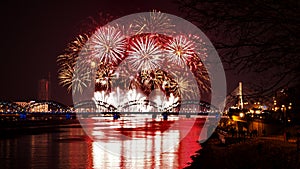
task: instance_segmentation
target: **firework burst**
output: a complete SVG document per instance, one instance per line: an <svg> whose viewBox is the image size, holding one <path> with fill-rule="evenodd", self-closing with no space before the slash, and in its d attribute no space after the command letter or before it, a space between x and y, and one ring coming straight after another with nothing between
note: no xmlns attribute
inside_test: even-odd
<svg viewBox="0 0 300 169"><path fill-rule="evenodd" d="M74 66L76 62L76 58L73 57L68 54L61 54L63 55L59 55L57 58L57 62L59 66L59 71L69 67L71 64L73 68L73 66Z"/></svg>
<svg viewBox="0 0 300 169"><path fill-rule="evenodd" d="M179 102L179 97L176 97L171 93L169 97L167 97L163 95L157 95L155 99L153 101L158 105L161 107L161 111L165 112L166 111L170 111L168 112L172 111L173 108L178 106Z"/></svg>
<svg viewBox="0 0 300 169"><path fill-rule="evenodd" d="M128 89L130 88L130 84L133 79L134 79L133 74L137 72L135 72L131 71L130 65L125 61L127 60L123 60L121 64L119 64L116 68L114 72L114 77L112 82L113 88L120 87L118 88L124 89Z"/></svg>
<svg viewBox="0 0 300 169"><path fill-rule="evenodd" d="M76 69L70 66L66 67L68 68L62 69L59 73L59 84L65 87L67 87L67 91L71 91L72 89L73 93L79 92L82 93L84 89L85 88L89 86L91 81L90 78L90 72L86 71L86 70L79 67L76 67Z"/></svg>
<svg viewBox="0 0 300 169"><path fill-rule="evenodd" d="M146 97L142 94L138 92L136 91L138 90L133 89L131 91L130 89L127 93L127 97L126 98L127 102L137 101L141 101L146 99Z"/></svg>
<svg viewBox="0 0 300 169"><path fill-rule="evenodd" d="M206 69L203 65L204 64L198 63L198 70L197 68L194 72L194 75L198 78L194 79L196 80L201 93L208 92L210 92L211 87L209 74L208 73Z"/></svg>
<svg viewBox="0 0 300 169"><path fill-rule="evenodd" d="M104 90L107 91L111 91L112 83L112 81L115 77L114 71L111 65L107 64L105 64L101 63L98 67L98 68L96 72L95 84L96 86L95 90L98 91Z"/></svg>
<svg viewBox="0 0 300 169"><path fill-rule="evenodd" d="M195 95L195 91L198 91L196 90L195 89L195 85L194 87L193 82L185 77L181 77L183 76L176 78L176 79L171 81L171 88L173 91L174 95L181 98L182 100L186 99L190 99L194 97Z"/></svg>
<svg viewBox="0 0 300 169"><path fill-rule="evenodd" d="M179 100L192 99L196 98L203 91L209 91L210 87L209 76L204 66L203 61L207 56L207 52L206 45L200 36L191 34L173 34L174 26L169 18L165 14L154 11L137 19L132 23L124 24L112 23L97 29L91 37L86 34L80 35L73 41L69 44L64 54L58 56L57 60L59 67L59 77L61 85L67 87L68 91L84 93L85 88L95 87L95 99L100 100L116 107L120 105L114 105L114 102L125 104L134 101L138 103L144 104L143 99L150 96L154 89L161 90L166 98L164 108L179 102ZM123 91L121 95L116 93L116 88ZM118 101L112 100L119 97ZM200 89L200 93L196 92Z"/></svg>
<svg viewBox="0 0 300 169"><path fill-rule="evenodd" d="M153 11L149 13L150 14L146 16L142 16L138 19L134 21L134 25L135 29L134 29L136 33L134 34L149 33L153 33L162 34L173 33L173 28L175 27L171 22L171 21L165 14L158 11L153 10Z"/></svg>
<svg viewBox="0 0 300 169"><path fill-rule="evenodd" d="M188 40L185 36L181 35L179 36L177 36L169 41L165 49L167 57L174 63L182 67L187 63L188 59L192 56L194 48L194 46L193 42Z"/></svg>
<svg viewBox="0 0 300 169"><path fill-rule="evenodd" d="M98 92L100 91L95 92L94 95L94 101L98 103L97 104L98 108L104 107L108 107L111 105L118 108L118 111L121 112L126 111L126 109L129 109L131 111L144 110L145 108L145 106L143 104L146 99L146 97L142 94L138 92L138 91L134 89L125 91L117 89L117 91L110 92L108 93L104 91ZM133 105L133 107L128 107L128 105Z"/></svg>
<svg viewBox="0 0 300 169"><path fill-rule="evenodd" d="M173 108L178 106L179 104L179 97L176 97L171 93L167 100L162 103L164 103L163 105L163 109L167 111L171 111L171 113Z"/></svg>
<svg viewBox="0 0 300 169"><path fill-rule="evenodd" d="M103 26L107 24L113 20L114 20L115 16L112 15L108 13L99 12L95 17L91 17L91 16L87 18L88 19L82 21L79 26L80 26L80 32L84 32L90 35L92 35L95 31L98 28Z"/></svg>
<svg viewBox="0 0 300 169"><path fill-rule="evenodd" d="M61 69L62 70L58 73L59 79L59 84L63 86L63 87L67 87L68 92L71 91L72 87L72 82L74 81L72 81L74 70L71 66L66 65L65 68Z"/></svg>
<svg viewBox="0 0 300 169"><path fill-rule="evenodd" d="M86 34L81 34L83 35L78 35L75 39L75 40L68 44L68 46L66 50L67 54L68 53L78 54L84 46L89 39L89 36Z"/></svg>
<svg viewBox="0 0 300 169"><path fill-rule="evenodd" d="M90 42L88 46L88 50L92 53L90 53L92 57L96 57L101 61L99 62L109 63L113 63L118 64L119 61L124 57L126 44L125 43L125 38L121 33L120 31L113 27L109 26L105 26L98 29L94 34L94 36L90 38Z"/></svg>
<svg viewBox="0 0 300 169"><path fill-rule="evenodd" d="M130 38L130 37L135 35L134 28L133 24L125 25L116 23L111 25L121 32L122 35L126 37L124 38Z"/></svg>
<svg viewBox="0 0 300 169"><path fill-rule="evenodd" d="M68 46L66 49L64 54L58 56L57 58L57 62L59 66L58 74L59 76L59 82L61 86L67 87L67 91L70 92L73 87L73 92L77 92L78 90L81 94L83 92L83 88L87 86L90 81L90 80L87 79L90 78L90 74L86 72L82 73L84 71L83 68L78 68L75 72L75 66L77 59L78 61L78 56L81 51L86 43L89 37L85 34L83 34L75 38L75 40L68 44Z"/></svg>
<svg viewBox="0 0 300 169"><path fill-rule="evenodd" d="M157 42L153 39L148 36L136 36L138 37L132 39L130 47L128 53L128 57L127 57L129 64L131 64L134 69L139 70L152 70L159 67L162 60L162 53L161 46L157 44Z"/></svg>
<svg viewBox="0 0 300 169"><path fill-rule="evenodd" d="M207 50L208 52L207 48L209 48L209 45L206 44L200 36L189 34L188 37L191 41L195 44L194 51L197 55L197 58L199 58L203 61L208 57ZM212 47L211 45L210 47Z"/></svg>
<svg viewBox="0 0 300 169"><path fill-rule="evenodd" d="M151 70L143 70L142 72L141 70L139 77L141 81L142 87L142 89L146 95L149 95L152 91L156 89L161 88L161 78L158 78L157 71Z"/></svg>
<svg viewBox="0 0 300 169"><path fill-rule="evenodd" d="M57 62L60 68L62 68L62 69L66 67L67 69L71 64L72 68L75 64L77 59L80 52L84 47L84 46L88 40L89 39L88 35L84 34L76 37L75 40L74 40L67 45L69 46L65 49L65 53L57 57Z"/></svg>
<svg viewBox="0 0 300 169"><path fill-rule="evenodd" d="M100 108L100 111L102 107L106 107L107 110L111 104L113 107L117 107L118 106L118 102L116 102L115 95L114 97L115 93L110 93L108 94L104 91L98 92L100 91L96 91L93 98L94 100L97 104L96 104L99 110Z"/></svg>

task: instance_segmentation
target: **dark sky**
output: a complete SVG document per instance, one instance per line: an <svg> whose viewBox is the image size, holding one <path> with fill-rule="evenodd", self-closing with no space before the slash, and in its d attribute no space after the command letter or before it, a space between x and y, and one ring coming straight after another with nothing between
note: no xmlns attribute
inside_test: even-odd
<svg viewBox="0 0 300 169"><path fill-rule="evenodd" d="M140 12L147 12L153 9L172 14L179 15L178 8L171 0L153 0L149 1L133 0L128 1L120 0L103 0L59 1L19 1L0 1L1 25L1 52L0 73L1 79L0 96L0 100L29 100L37 98L37 88L39 79L46 78L49 72L51 72L52 94L52 99L62 103L68 104L72 103L70 94L67 94L66 89L59 86L57 82L57 72L56 57L63 52L66 46L77 34L79 30L78 26L89 17L97 17L99 12L109 13L114 16L122 16L133 13Z"/></svg>

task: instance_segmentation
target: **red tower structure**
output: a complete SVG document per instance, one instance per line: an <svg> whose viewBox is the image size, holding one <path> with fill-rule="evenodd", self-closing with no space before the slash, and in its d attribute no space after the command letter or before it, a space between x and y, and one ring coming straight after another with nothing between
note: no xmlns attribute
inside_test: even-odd
<svg viewBox="0 0 300 169"><path fill-rule="evenodd" d="M51 96L50 98L50 73L49 71L48 78L49 79L43 79L39 80L38 87L38 100L50 100Z"/></svg>

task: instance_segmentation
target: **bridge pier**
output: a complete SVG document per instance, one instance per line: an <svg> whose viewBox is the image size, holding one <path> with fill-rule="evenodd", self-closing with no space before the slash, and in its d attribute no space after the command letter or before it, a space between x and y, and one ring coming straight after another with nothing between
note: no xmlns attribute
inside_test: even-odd
<svg viewBox="0 0 300 169"><path fill-rule="evenodd" d="M116 113L114 114L113 115L113 119L116 120L120 118L120 115Z"/></svg>
<svg viewBox="0 0 300 169"><path fill-rule="evenodd" d="M72 119L71 118L71 116L68 112L66 115L66 120Z"/></svg>
<svg viewBox="0 0 300 169"><path fill-rule="evenodd" d="M20 113L20 119L26 119L26 113Z"/></svg>
<svg viewBox="0 0 300 169"><path fill-rule="evenodd" d="M168 114L166 113L162 113L163 119L164 120L168 120Z"/></svg>
<svg viewBox="0 0 300 169"><path fill-rule="evenodd" d="M88 118L90 116L86 113L82 113L82 117L84 118Z"/></svg>

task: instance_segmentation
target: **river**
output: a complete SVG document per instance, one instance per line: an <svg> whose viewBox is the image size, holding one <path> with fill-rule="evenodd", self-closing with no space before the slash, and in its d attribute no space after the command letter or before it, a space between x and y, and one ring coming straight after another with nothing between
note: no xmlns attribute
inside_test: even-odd
<svg viewBox="0 0 300 169"><path fill-rule="evenodd" d="M110 116L109 118L95 118L80 120L83 127L77 126L60 127L56 131L36 134L23 134L10 137L1 137L0 142L0 160L1 168L26 169L42 169L46 168L53 169L60 168L65 169L69 168L84 169L104 169L119 168L123 169L136 168L142 169L147 168L151 169L158 168L183 168L187 166L195 152L201 148L197 142L202 126L205 121L204 119L183 118L177 119L170 118L166 121L158 119L154 120L150 118L146 119L142 122L131 120L112 120Z"/></svg>

